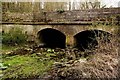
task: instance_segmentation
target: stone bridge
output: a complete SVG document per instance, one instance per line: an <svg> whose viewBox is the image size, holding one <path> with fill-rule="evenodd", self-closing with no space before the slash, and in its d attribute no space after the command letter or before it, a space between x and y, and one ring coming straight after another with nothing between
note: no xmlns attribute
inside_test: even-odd
<svg viewBox="0 0 120 80"><path fill-rule="evenodd" d="M112 9L106 8L108 9L98 9L73 11L66 11L61 13L57 12L44 12L40 13L30 14L28 15L27 13L21 14L23 13L3 13L2 22L2 26L1 31L8 32L9 32L10 29L15 29L13 28L18 27L22 29L24 33L28 35L28 41L34 41L38 44L42 45L49 47L54 47L65 48L66 46L81 47L86 47L90 44L93 46L97 45L97 41L96 38L104 38L103 40L109 39L108 38L108 36L116 34L116 32L118 29L118 28L115 24L114 26L110 24L108 26L104 25L101 25L100 26L102 20L105 23L114 23L119 25L120 23L120 8L110 8ZM97 26L96 24L97 22ZM98 24L99 22L100 24Z"/></svg>

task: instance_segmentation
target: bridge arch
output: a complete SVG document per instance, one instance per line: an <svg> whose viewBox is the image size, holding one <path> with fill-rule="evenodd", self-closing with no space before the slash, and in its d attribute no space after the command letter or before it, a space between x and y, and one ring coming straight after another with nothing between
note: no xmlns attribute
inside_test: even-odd
<svg viewBox="0 0 120 80"><path fill-rule="evenodd" d="M46 47L51 48L65 48L66 44L66 37L61 31L51 28L47 28L40 30L37 34L40 45L41 44Z"/></svg>
<svg viewBox="0 0 120 80"><path fill-rule="evenodd" d="M82 31L78 33L73 36L74 38L74 47L78 48L83 51L86 49L94 49L97 48L95 47L99 45L98 42L100 40L102 40L104 42L110 42L110 37L113 35L111 33L101 30L94 29L92 30L88 30Z"/></svg>

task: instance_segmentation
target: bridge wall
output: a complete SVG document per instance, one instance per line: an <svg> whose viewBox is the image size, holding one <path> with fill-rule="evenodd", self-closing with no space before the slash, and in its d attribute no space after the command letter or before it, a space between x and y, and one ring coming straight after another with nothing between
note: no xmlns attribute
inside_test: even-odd
<svg viewBox="0 0 120 80"><path fill-rule="evenodd" d="M72 23L77 22L84 22L85 20L85 22L89 21L87 22L98 21L107 21L111 22L113 21L117 21L117 24L119 20L120 22L120 8L104 8L102 9L96 9L80 10L67 11L59 12L61 11L56 12L58 11L50 12L39 11L37 12L25 13L9 12L3 12L2 15L2 22L22 22L20 23L27 22L49 22L47 23L52 22L58 22L56 23L63 22L63 23L70 22L68 23L74 22Z"/></svg>
<svg viewBox="0 0 120 80"><path fill-rule="evenodd" d="M111 33L111 34L115 34L116 30L118 29L117 26L107 26L101 25L97 26L87 25L2 25L2 31L7 32L9 32L10 29L15 29L13 28L18 27L22 29L24 34L25 32L28 36L28 40L30 41L34 41L38 42L38 32L44 29L50 28L53 29L57 30L64 34L66 37L66 43L70 45L73 45L74 41L74 37L73 39L74 35L75 35L83 31L87 30L91 30L92 28L92 30L97 29L95 30L100 30Z"/></svg>

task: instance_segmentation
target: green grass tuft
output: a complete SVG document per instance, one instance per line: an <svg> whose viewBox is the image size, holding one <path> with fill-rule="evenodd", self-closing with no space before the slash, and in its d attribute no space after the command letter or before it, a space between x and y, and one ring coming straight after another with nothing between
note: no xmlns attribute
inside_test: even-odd
<svg viewBox="0 0 120 80"><path fill-rule="evenodd" d="M42 73L49 71L53 63L53 60L45 59L45 60L39 57L38 57L34 54L32 55L28 55L30 56L26 55L20 56L18 55L9 57L5 57L3 60L3 65L5 65L9 67L5 70L3 70L3 78L2 78L3 80L6 79L14 79L29 78L38 78L44 74Z"/></svg>

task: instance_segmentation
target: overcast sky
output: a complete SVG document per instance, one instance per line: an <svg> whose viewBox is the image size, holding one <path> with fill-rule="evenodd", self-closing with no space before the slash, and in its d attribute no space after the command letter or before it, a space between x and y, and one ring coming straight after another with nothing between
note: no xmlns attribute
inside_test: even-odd
<svg viewBox="0 0 120 80"><path fill-rule="evenodd" d="M108 7L112 6L112 7L118 7L118 2L119 2L119 4L120 4L120 0L97 0L97 1L100 1L102 5L106 5ZM92 2L92 1L96 1L96 0L71 0L71 1L78 1L78 2L81 1L81 2L88 1ZM119 6L120 6L120 5Z"/></svg>
<svg viewBox="0 0 120 80"><path fill-rule="evenodd" d="M107 7L113 6L113 7L118 7L118 2L119 2L119 4L120 4L120 0L101 0L101 2L102 4L106 4L107 5ZM120 6L120 5L119 5Z"/></svg>
<svg viewBox="0 0 120 80"><path fill-rule="evenodd" d="M24 2L35 1L39 2L39 1L52 2L60 2L73 1L71 2L75 1L82 2L87 1L91 1L89 2L94 1L96 1L96 0L1 0L4 2L11 2L9 1L17 2L15 1ZM98 1L100 1L102 5L107 5L107 7L111 7L110 6L114 7L118 7L118 1L119 3L119 8L120 6L120 0L97 0Z"/></svg>
<svg viewBox="0 0 120 80"><path fill-rule="evenodd" d="M102 5L106 5L108 7L112 6L112 7L118 7L118 2L120 2L120 0L41 0L41 1L48 1L49 2L49 1L52 1L55 2L55 1L58 1L59 2L60 1L60 2L63 2L63 1L72 1L73 2L73 1L78 1L78 2L85 2L85 1L90 1L91 3L92 1L100 1ZM119 4L120 4L120 3ZM120 6L120 5L119 6Z"/></svg>

